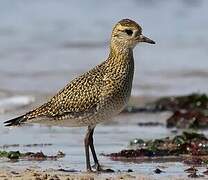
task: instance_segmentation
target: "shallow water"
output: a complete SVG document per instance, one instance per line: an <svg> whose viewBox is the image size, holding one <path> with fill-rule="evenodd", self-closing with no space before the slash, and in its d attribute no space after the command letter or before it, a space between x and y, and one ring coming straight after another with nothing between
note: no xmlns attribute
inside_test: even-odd
<svg viewBox="0 0 208 180"><path fill-rule="evenodd" d="M5 160L0 160L5 163L0 163L0 166L4 166L6 165L14 167L31 167L52 168L57 169L61 168L66 169L72 169L81 170L85 169L85 159L83 141L85 132L85 128L69 128L47 127L36 125L31 127L13 128L10 129L1 127L1 136L0 143L1 145L10 144L19 144L19 147L10 147L5 150L19 150L24 152L31 151L35 152L42 151L46 154L51 155L56 154L59 150L64 152L66 155L65 157L56 161L44 161L40 162L22 161L14 163L10 162L5 162ZM148 115L150 117L146 117L147 115L142 115L138 118L134 115L124 115L126 116L116 118L121 120L117 121L111 124L101 125L96 128L95 135L95 145L98 154L103 153L117 152L124 148L128 148L128 141L136 137L148 139L159 137L164 137L174 135L164 127L159 126L151 127L151 134L149 131L150 127L141 127L137 126L137 121L143 121L144 117L146 120L155 118L155 115ZM139 165L132 163L122 162L116 161L112 161L107 157L99 156L101 163L108 167L117 170L125 170L132 169L137 172L145 170L143 173L150 173L161 163L139 163ZM177 163L167 163L171 165L166 166L171 169L170 172L173 171L180 170L182 165L183 164ZM47 143L52 144L51 146L35 147L25 147L24 145L33 143L36 144L43 143L43 144ZM157 118L161 117L165 118L166 115L158 115ZM126 128L126 124L124 117L128 122L128 128ZM174 169L174 164L178 165ZM181 169L181 174L183 172ZM151 169L153 170L149 171Z"/></svg>
<svg viewBox="0 0 208 180"><path fill-rule="evenodd" d="M100 162L103 164L105 168L111 168L117 171L126 171L131 168L135 173L139 173L149 175L154 175L154 178L166 177L175 175L184 177L188 177L184 170L189 167L182 162L157 161L153 160L145 161L142 160L138 161L112 161L109 157L105 157L99 154L106 153L117 152L128 147L129 140L136 138L134 137L145 139L153 139L176 135L164 126L147 127L143 126L138 126L137 123L140 122L154 121L164 123L166 118L169 116L169 113L147 114L139 114L123 114L119 116L111 123L99 125L96 129L94 137L95 139L95 145ZM49 160L43 161L31 161L21 160L17 162L12 162L7 159L1 159L0 168L11 167L14 169L30 168L53 169L57 170L60 169L82 171L85 169L85 158L83 141L86 129L84 128L70 128L48 127L36 125L32 126L26 126L19 128L8 128L0 127L1 133L0 144L3 145L19 144L19 147L0 148L3 150L18 150L22 152L29 152L27 151L37 152L41 151L45 154L50 155L54 155L59 151L65 152L66 156L56 161ZM162 170L166 172L155 177L154 172L155 168L163 166ZM47 146L24 146L30 144L52 144ZM206 167L199 167L199 172L205 171ZM205 134L208 135L208 131L204 131ZM0 117L8 118L5 115Z"/></svg>
<svg viewBox="0 0 208 180"><path fill-rule="evenodd" d="M65 168L83 170L85 166L83 140L85 129L81 128L66 128L35 126L8 129L3 126L2 122L22 113L44 101L48 94L52 94L62 87L71 79L99 63L107 57L109 38L113 24L119 20L126 17L134 19L142 24L144 34L155 40L158 44L154 45L143 44L135 48L135 62L136 68L133 89L133 95L143 97L186 94L198 91L207 93L208 87L208 75L207 71L208 65L207 57L208 37L207 9L208 1L204 0L194 1L185 0L167 1L161 0L155 1L151 0L109 1L84 1L78 0L74 1L58 0L32 1L24 0L14 1L0 1L0 138L0 146L7 144L17 144L52 143L52 146L38 147L13 147L8 150L35 151L42 151L47 154L55 154L59 149L67 155L62 159L55 161L46 161L40 162L22 161L13 163L1 160L0 166L26 167L31 166L39 166L43 168ZM148 139L173 135L165 126L149 127L140 127L135 124L140 121L163 121L169 114L122 114L113 123L97 126L95 134L95 143L98 154L118 151L128 146L128 141L136 137ZM143 163L139 164L119 162L114 162L107 158L100 156L101 162L111 168L125 170L131 168L135 171L151 174L159 163ZM178 162L167 163L166 173L159 175L164 176L168 174L182 174L186 166Z"/></svg>

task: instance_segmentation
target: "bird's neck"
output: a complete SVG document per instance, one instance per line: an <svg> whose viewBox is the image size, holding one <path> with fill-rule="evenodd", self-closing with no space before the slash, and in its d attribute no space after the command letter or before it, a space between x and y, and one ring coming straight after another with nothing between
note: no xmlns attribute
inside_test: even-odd
<svg viewBox="0 0 208 180"><path fill-rule="evenodd" d="M106 62L106 68L105 70L109 77L117 79L122 79L126 80L127 79L132 83L134 71L134 62L133 53L133 49L128 48L111 46L110 53L108 58ZM131 88L131 85L130 86Z"/></svg>
<svg viewBox="0 0 208 180"><path fill-rule="evenodd" d="M124 45L117 45L113 44L112 46L112 43L110 47L110 52L109 57L108 59L109 63L114 63L122 65L134 63L133 60L134 62L133 55L133 49L131 48L129 48Z"/></svg>

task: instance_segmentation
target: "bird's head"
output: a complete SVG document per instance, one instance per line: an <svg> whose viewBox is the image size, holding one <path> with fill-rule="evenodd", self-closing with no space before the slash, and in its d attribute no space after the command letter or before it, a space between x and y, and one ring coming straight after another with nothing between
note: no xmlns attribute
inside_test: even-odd
<svg viewBox="0 0 208 180"><path fill-rule="evenodd" d="M115 46L120 46L133 49L139 42L144 42L152 44L154 44L156 43L152 40L146 37L142 34L142 30L141 26L134 21L129 19L123 19L117 23L113 29L111 37L111 46L117 45Z"/></svg>

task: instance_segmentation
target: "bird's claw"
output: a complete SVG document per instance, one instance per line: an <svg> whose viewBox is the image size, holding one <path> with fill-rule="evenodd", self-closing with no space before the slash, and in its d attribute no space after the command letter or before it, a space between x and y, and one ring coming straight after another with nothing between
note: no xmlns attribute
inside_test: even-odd
<svg viewBox="0 0 208 180"><path fill-rule="evenodd" d="M108 168L108 169L101 168L103 167L99 164L95 164L94 166L93 164L93 168L97 171L96 172L111 173L116 171L113 170Z"/></svg>

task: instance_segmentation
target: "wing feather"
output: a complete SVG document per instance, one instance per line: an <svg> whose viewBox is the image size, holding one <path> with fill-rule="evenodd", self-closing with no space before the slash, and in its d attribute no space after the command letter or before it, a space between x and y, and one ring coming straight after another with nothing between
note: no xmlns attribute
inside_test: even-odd
<svg viewBox="0 0 208 180"><path fill-rule="evenodd" d="M101 92L100 90L101 90L103 84L104 68L104 63L103 63L88 72L73 80L47 103L49 108L48 109L47 116L60 116L68 114L74 114L91 112L95 110L99 101L99 97Z"/></svg>

